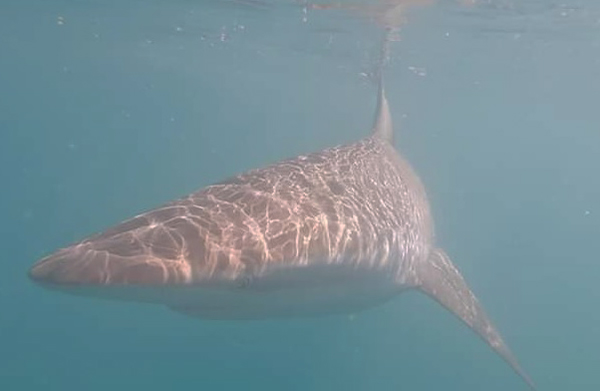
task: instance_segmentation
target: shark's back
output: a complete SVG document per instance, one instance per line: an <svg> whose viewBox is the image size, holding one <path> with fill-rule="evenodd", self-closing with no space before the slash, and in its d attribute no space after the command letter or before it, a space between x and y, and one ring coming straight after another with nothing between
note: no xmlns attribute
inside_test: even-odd
<svg viewBox="0 0 600 391"><path fill-rule="evenodd" d="M179 202L190 206L189 211L204 215L198 222L210 220L216 229L207 235L205 243L211 250L202 252L204 258L192 257L196 264L223 270L239 262L242 270L259 275L264 267L272 264L301 266L317 262L332 264L346 263L350 265L397 270L400 261L422 256L421 252L429 243L429 214L423 192L415 176L404 166L391 146L377 139L367 138L354 144L332 148L316 153L281 162L263 169L253 170L229 180L209 187Z"/></svg>
<svg viewBox="0 0 600 391"><path fill-rule="evenodd" d="M128 264L135 268L138 263L150 255L157 260L155 272L135 273L137 278L148 278L147 284L159 280L165 283L192 283L204 280L239 280L262 277L274 269L323 265L341 265L364 269L377 269L395 279L403 263L426 257L431 242L431 222L425 194L417 177L387 141L369 137L353 144L329 148L319 152L279 162L264 168L252 170L201 190L129 220L83 242L82 246L93 251L110 251L118 255L115 266L121 272L110 272L110 283L129 282L130 274L124 266ZM103 280L92 281L102 284Z"/></svg>

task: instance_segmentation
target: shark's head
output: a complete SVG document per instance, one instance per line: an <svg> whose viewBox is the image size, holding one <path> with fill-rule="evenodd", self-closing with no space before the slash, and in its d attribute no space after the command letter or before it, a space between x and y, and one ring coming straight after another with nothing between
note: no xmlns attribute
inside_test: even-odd
<svg viewBox="0 0 600 391"><path fill-rule="evenodd" d="M200 231L189 217L173 217L156 223L157 215L181 209L170 207L157 209L123 223L105 232L64 248L42 259L29 270L29 278L45 288L75 295L114 300L163 304L177 311L198 317L212 319L257 319L315 315L359 309L379 299L380 295L391 296L396 290L395 286L387 285L380 274L345 264L330 264L314 259L309 265L294 257L288 257L288 262L257 262L267 258L267 250L260 251L261 246L242 246L237 250L230 246L232 242L243 241L242 237L230 236L214 229L211 237L206 229L206 222ZM281 243L285 252L285 242L292 242L279 234L271 244ZM235 218L221 222L224 226L236 224ZM277 246L270 248L270 257L277 257ZM361 293L358 300L352 294L357 292Z"/></svg>
<svg viewBox="0 0 600 391"><path fill-rule="evenodd" d="M178 208L162 208L134 218L104 232L62 249L41 259L28 272L30 279L46 288L79 295L113 299L170 304L181 303L185 296L190 296L190 290L201 290L215 294L219 292L235 292L249 283L242 264L222 259L212 259L208 252L206 243L190 219L176 215ZM173 218L164 215L161 223L156 222L160 214L173 214ZM190 262L190 259L205 259L207 262ZM217 258L223 254L215 251L213 256ZM220 306L227 305L223 300L219 300Z"/></svg>

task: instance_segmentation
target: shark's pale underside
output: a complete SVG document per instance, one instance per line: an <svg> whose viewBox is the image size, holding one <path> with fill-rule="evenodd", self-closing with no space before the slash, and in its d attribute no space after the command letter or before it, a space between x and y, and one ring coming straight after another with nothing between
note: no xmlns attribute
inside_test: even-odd
<svg viewBox="0 0 600 391"><path fill-rule="evenodd" d="M442 250L434 247L432 221L425 191L418 177L393 146L392 121L383 85L380 81L377 114L371 134L358 142L283 161L264 168L249 171L142 214L45 257L30 269L30 278L46 287L80 295L163 304L179 312L207 319L259 319L353 312L379 304L408 289L417 289L439 302L481 337L533 388L533 384L522 370L459 272Z"/></svg>

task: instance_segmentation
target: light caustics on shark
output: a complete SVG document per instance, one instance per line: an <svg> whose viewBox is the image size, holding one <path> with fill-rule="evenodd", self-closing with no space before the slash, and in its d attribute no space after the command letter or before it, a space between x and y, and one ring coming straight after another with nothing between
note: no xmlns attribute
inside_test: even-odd
<svg viewBox="0 0 600 391"><path fill-rule="evenodd" d="M45 287L79 295L161 304L179 312L206 319L258 319L309 316L358 311L384 302L407 289L416 289L435 299L479 335L533 388L533 384L522 370L459 272L442 250L434 247L433 224L425 191L418 177L393 146L392 120L383 86L380 79L377 113L371 134L357 142L282 161L265 168L252 170L211 186L130 219L43 258L29 272L30 278Z"/></svg>

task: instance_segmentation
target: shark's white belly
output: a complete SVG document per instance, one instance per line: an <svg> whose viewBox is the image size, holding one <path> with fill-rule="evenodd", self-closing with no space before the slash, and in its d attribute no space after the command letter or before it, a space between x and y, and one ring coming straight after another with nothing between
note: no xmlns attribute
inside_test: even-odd
<svg viewBox="0 0 600 391"><path fill-rule="evenodd" d="M258 319L303 317L355 312L384 302L399 292L401 288L395 283L389 274L381 270L341 266L326 266L321 265L279 269L260 278L252 279L247 285L236 288L221 289L191 288L194 293L178 303L168 305L174 310L198 317L210 319Z"/></svg>
<svg viewBox="0 0 600 391"><path fill-rule="evenodd" d="M197 317L208 319L260 319L304 317L356 312L383 302L398 293L402 289L394 281L390 272L376 268L358 267L347 265L320 265L311 266L281 267L270 270L259 277L252 278L242 284L229 282L216 284L137 286L48 286L71 294L132 302L139 302L165 305L178 312Z"/></svg>

